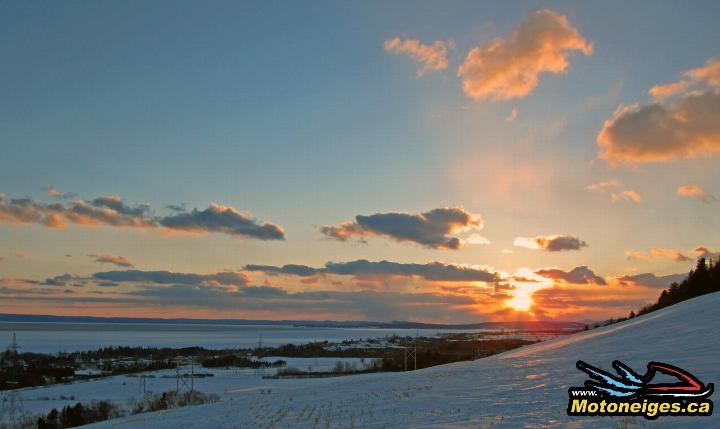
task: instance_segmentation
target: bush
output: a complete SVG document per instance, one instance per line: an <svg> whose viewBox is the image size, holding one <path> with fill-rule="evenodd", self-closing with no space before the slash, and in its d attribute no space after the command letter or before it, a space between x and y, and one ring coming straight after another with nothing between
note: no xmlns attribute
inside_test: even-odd
<svg viewBox="0 0 720 429"><path fill-rule="evenodd" d="M59 413L57 409L52 410L44 417L38 417L36 424L37 429L61 429L75 427L106 420L118 417L122 414L120 409L114 404L108 401L94 401L85 405L78 403L74 406L65 406Z"/></svg>
<svg viewBox="0 0 720 429"><path fill-rule="evenodd" d="M131 413L136 414L192 405L197 405L206 403L217 402L220 398L215 394L207 394L197 391L185 391L179 393L175 391L170 391L160 394L149 394L141 401L135 404Z"/></svg>

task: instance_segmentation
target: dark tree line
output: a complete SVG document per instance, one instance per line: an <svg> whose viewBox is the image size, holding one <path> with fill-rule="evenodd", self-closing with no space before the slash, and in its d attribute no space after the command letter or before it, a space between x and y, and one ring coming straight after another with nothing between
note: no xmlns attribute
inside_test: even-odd
<svg viewBox="0 0 720 429"><path fill-rule="evenodd" d="M690 271L687 278L680 283L672 283L670 287L661 293L656 303L644 306L638 310L637 315L645 314L699 296L720 291L720 264L712 259L708 262L705 258L700 258L697 263L696 268ZM631 318L636 315L631 311Z"/></svg>

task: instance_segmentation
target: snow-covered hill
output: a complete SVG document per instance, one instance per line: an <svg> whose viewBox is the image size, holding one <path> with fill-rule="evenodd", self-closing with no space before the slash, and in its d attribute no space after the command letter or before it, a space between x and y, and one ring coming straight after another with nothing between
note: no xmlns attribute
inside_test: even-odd
<svg viewBox="0 0 720 429"><path fill-rule="evenodd" d="M619 428L629 427L668 428L720 428L720 416L704 417L662 417L652 422L641 418L569 417L565 414L568 387L581 385L586 377L574 367L578 359L607 369L615 358L641 371L652 360L674 364L695 374L705 382L720 385L720 292L697 298L626 322L526 347L485 359L436 367L409 373L383 373L328 379L300 380L263 380L260 386L230 391L222 402L134 416L120 420L109 421L93 426L97 428L149 428L158 429L197 428L253 428L270 427L285 428L366 427L370 428L429 427L458 428L506 427Z"/></svg>

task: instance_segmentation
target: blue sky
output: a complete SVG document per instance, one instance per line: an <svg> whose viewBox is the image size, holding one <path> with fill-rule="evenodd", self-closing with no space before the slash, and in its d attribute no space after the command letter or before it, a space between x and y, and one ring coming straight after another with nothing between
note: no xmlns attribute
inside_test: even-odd
<svg viewBox="0 0 720 429"><path fill-rule="evenodd" d="M605 277L647 271L662 275L685 272L694 262L654 258L629 260L625 252L667 247L685 254L697 247L720 248L704 226L714 221L717 205L675 195L680 185L697 185L709 194L718 193L717 157L705 156L680 157L666 162L614 166L598 156L597 135L619 106L653 103L649 88L676 80L720 54L720 5L716 2L281 2L4 2L0 7L0 189L6 198L28 198L41 202L57 201L43 190L48 186L87 200L103 195L119 195L124 202L151 204L153 216L165 216L171 203L202 210L212 203L233 207L284 228L285 241L263 241L215 234L169 237L155 232L107 228L48 228L34 224L0 223L0 277L16 279L51 277L62 273L91 274L100 267L84 255L104 253L129 257L137 268L192 272L238 270L246 264L301 264L321 267L325 262L361 259L486 265L511 273L520 268L588 266ZM464 93L456 72L470 50L506 36L534 12L546 8L564 17L593 48L592 54L571 53L564 73L541 73L538 84L528 95L507 100L474 100ZM460 206L482 216L488 245L465 246L453 252L380 237L370 237L367 242L329 240L318 232L320 226L341 224L359 215L390 212L418 214L436 208ZM423 42L454 40L447 69L417 77L418 63L382 49L385 41L396 37ZM557 234L577 236L589 244L579 251L545 252L512 247L514 238ZM586 185L613 180L642 196L641 202L611 201L609 193L587 192Z"/></svg>

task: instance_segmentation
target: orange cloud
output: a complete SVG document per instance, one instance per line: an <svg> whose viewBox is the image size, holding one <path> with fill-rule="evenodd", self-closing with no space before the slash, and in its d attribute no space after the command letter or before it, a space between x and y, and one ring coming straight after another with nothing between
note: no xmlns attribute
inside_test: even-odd
<svg viewBox="0 0 720 429"><path fill-rule="evenodd" d="M602 192L610 188L616 188L620 186L620 182L612 178L612 180L591 184L583 188L588 191L595 192Z"/></svg>
<svg viewBox="0 0 720 429"><path fill-rule="evenodd" d="M658 289L639 285L606 285L590 284L582 285L562 283L557 283L552 287L539 290L531 296L534 302L531 311L541 314L546 318L564 320L571 320L581 318L600 320L607 319L609 315L616 316L626 316L631 310L635 310L642 305L657 299Z"/></svg>
<svg viewBox="0 0 720 429"><path fill-rule="evenodd" d="M658 85L652 87L648 92L656 98L661 98L669 96L683 91L688 87L689 83L685 81L679 81L671 83Z"/></svg>
<svg viewBox="0 0 720 429"><path fill-rule="evenodd" d="M57 197L61 196L62 194L52 186L47 186L46 191L48 196Z"/></svg>
<svg viewBox="0 0 720 429"><path fill-rule="evenodd" d="M640 251L626 251L625 253L626 257L630 260L646 260L650 259L648 255L644 252Z"/></svg>
<svg viewBox="0 0 720 429"><path fill-rule="evenodd" d="M458 75L462 80L463 91L469 98L499 100L525 97L538 85L540 73L564 73L569 65L569 55L575 50L589 56L593 50L592 44L586 41L570 23L566 17L550 10L545 9L534 12L504 39L497 39L471 50L458 70Z"/></svg>
<svg viewBox="0 0 720 429"><path fill-rule="evenodd" d="M655 86L649 92L659 100L647 105L620 106L610 119L606 120L597 138L599 149L599 156L613 164L630 163L665 162L680 158L690 157L720 152L720 123L717 119L720 115L720 60L710 59L704 66L685 72L685 79L677 82ZM678 95L669 103L663 103L662 99L671 95Z"/></svg>
<svg viewBox="0 0 720 429"><path fill-rule="evenodd" d="M628 259L633 260L648 260L653 259L658 260L666 258L678 262L683 262L692 261L693 259L681 253L680 251L668 248L658 247L652 247L648 253L640 251L626 251L625 253Z"/></svg>
<svg viewBox="0 0 720 429"><path fill-rule="evenodd" d="M398 37L388 40L384 42L384 47L387 52L393 54L406 54L413 60L421 64L417 71L417 76L421 76L429 72L441 71L447 69L449 63L447 57L447 51L454 48L454 41L436 41L431 44L421 44L419 40L411 39L402 40Z"/></svg>
<svg viewBox="0 0 720 429"><path fill-rule="evenodd" d="M658 99L683 92L693 85L706 84L711 87L720 87L720 60L711 57L703 66L683 72L684 79L674 82L653 86L648 92Z"/></svg>
<svg viewBox="0 0 720 429"><path fill-rule="evenodd" d="M132 267L134 266L129 259L123 256L117 256L109 254L99 254L92 254L87 256L93 258L95 262L102 263L107 263L122 267Z"/></svg>
<svg viewBox="0 0 720 429"><path fill-rule="evenodd" d="M700 187L696 185L684 185L677 188L677 195L688 198L693 198L698 199L704 202L708 203L717 199L712 195L707 193Z"/></svg>
<svg viewBox="0 0 720 429"><path fill-rule="evenodd" d="M672 261L681 262L692 261L693 259L684 255L678 251L673 249L656 247L650 249L651 255L656 259L668 258L674 260Z"/></svg>
<svg viewBox="0 0 720 429"><path fill-rule="evenodd" d="M613 202L629 202L640 203L642 199L641 195L636 192L632 190L626 190L619 193L614 193L610 196Z"/></svg>

